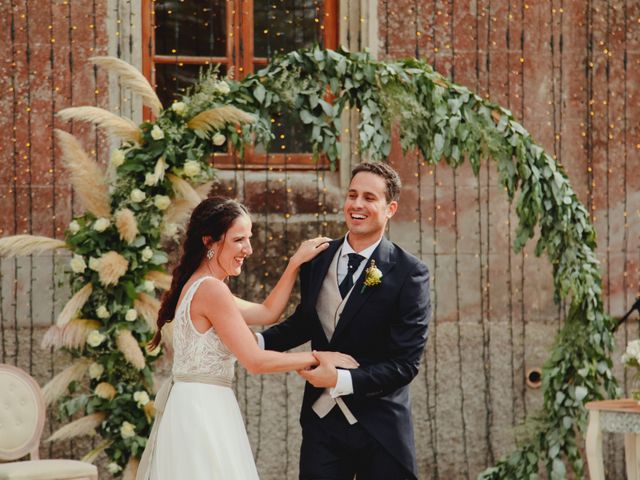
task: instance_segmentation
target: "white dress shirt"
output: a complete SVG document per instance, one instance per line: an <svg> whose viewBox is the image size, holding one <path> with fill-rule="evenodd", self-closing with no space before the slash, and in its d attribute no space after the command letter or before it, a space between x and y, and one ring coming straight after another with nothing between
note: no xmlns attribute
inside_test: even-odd
<svg viewBox="0 0 640 480"><path fill-rule="evenodd" d="M367 265L369 259L383 238L381 236L378 241L366 248L358 252L353 249L349 243L347 234L342 244L337 265L337 281L338 285L342 282L348 271L348 255L351 253L356 253L364 257L364 259L353 273L353 283L355 284L357 280ZM348 369L343 369L337 368L337 383L330 391L331 396L335 398L353 393L352 377ZM261 349L265 348L264 338L258 331L256 333L258 344Z"/></svg>
<svg viewBox="0 0 640 480"><path fill-rule="evenodd" d="M339 286L342 281L348 272L348 255L351 253L356 253L364 257L364 259L353 273L353 285L357 280L367 265L369 259L381 241L382 236L378 241L361 251L357 252L352 248L348 241L348 233L341 247L340 255L337 266L337 281ZM333 398L354 393L351 374L348 369L343 369L337 368L337 381L336 386L330 389L330 393Z"/></svg>

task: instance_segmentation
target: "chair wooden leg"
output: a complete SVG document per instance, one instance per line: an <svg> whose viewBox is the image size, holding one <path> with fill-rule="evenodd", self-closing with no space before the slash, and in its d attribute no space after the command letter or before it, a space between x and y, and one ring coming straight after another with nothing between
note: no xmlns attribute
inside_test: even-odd
<svg viewBox="0 0 640 480"><path fill-rule="evenodd" d="M589 410L589 422L586 435L586 446L587 458L590 480L605 480L604 473L604 466L602 448L602 433L600 427L600 412L596 410Z"/></svg>

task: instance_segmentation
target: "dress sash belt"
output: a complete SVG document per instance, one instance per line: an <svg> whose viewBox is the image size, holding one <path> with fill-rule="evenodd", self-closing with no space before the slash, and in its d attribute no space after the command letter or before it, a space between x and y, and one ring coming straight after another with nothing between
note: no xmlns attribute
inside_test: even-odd
<svg viewBox="0 0 640 480"><path fill-rule="evenodd" d="M178 375L172 375L163 385L158 392L155 399L155 408L156 412L154 422L144 451L141 458L136 476L136 480L148 480L151 472L151 463L157 440L157 434L169 395L173 386L176 382L195 383L200 383L232 388L232 381L227 378L213 376L205 374L180 374Z"/></svg>

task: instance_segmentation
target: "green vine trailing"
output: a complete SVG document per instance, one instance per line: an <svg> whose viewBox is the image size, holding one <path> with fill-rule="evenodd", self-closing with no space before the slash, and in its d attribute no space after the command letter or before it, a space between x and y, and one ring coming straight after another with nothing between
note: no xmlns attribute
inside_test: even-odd
<svg viewBox="0 0 640 480"><path fill-rule="evenodd" d="M577 441L586 424L585 401L617 396L617 384L611 373L613 342L611 319L604 314L601 296L601 279L595 254L595 233L587 212L576 196L563 170L530 136L509 111L483 99L466 88L453 83L422 61L375 62L365 53L314 49L291 53L278 59L239 86L236 104L266 118L276 103L299 111L300 119L309 129L314 151L325 153L333 163L339 156L340 113L347 107L357 109L360 115L358 128L360 150L373 159L385 159L390 152L392 125L399 124L401 146L406 150L418 149L426 161L434 164L443 159L454 169L467 158L477 176L482 159L496 162L500 180L512 202L515 198L519 222L513 247L517 253L538 230L539 236L535 249L537 257L545 253L552 264L555 300L570 302L569 312L543 370L543 409L527 419L516 450L480 475L484 479L515 479L536 478L542 463L550 479L566 478L568 464L577 478L582 477L584 468ZM283 90L279 79L292 75L300 79ZM334 99L331 104L323 100L328 90Z"/></svg>
<svg viewBox="0 0 640 480"><path fill-rule="evenodd" d="M152 369L156 356L140 348L151 336L157 305L153 292L168 279L162 270L167 260L160 243L163 236L174 236L189 209L199 198L187 182L202 183L213 175L206 161L212 152L231 146L242 155L245 142L268 143L272 116L286 110L297 112L315 153L325 155L334 166L340 155L340 117L347 109L359 112L359 151L373 159L384 160L390 152L392 127L398 124L401 146L406 150L418 149L426 161L434 164L443 159L454 169L467 159L477 176L481 160L494 161L510 201L515 201L519 221L513 247L517 253L538 232L535 254L545 254L552 265L555 300L569 302L569 312L543 370L543 408L526 420L525 434L518 438L516 450L480 475L484 479L536 478L542 464L551 480L565 478L569 467L577 478L584 476L578 441L586 423L584 402L618 394L610 357L613 347L611 321L603 312L594 228L561 167L535 143L510 112L453 83L419 60L377 62L364 53L313 49L291 52L272 61L268 67L240 81L220 81L214 74L204 75L197 87L167 109L156 108L156 121L141 124L139 137L125 141L112 157L115 167L110 184L109 209L103 216L90 211L72 221L62 246L73 251L72 286L80 306L70 313L66 325L52 330L48 345L64 345L77 360L76 369L56 382L65 388L57 406L62 420L78 415L101 434L113 474L133 465L142 452L152 419ZM80 337L71 335L79 322L83 322ZM36 247L19 250L24 254L38 251ZM212 109L218 113L198 117ZM89 383L81 381L88 371Z"/></svg>

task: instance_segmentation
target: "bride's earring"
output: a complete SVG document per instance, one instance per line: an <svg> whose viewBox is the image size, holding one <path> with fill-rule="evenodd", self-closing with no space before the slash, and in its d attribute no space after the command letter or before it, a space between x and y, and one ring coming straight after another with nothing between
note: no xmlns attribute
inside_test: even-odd
<svg viewBox="0 0 640 480"><path fill-rule="evenodd" d="M209 249L206 254L207 259L210 260L214 257L214 253L215 254L213 249Z"/></svg>

